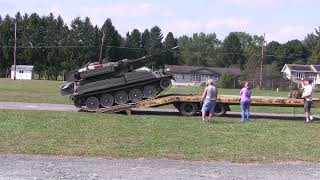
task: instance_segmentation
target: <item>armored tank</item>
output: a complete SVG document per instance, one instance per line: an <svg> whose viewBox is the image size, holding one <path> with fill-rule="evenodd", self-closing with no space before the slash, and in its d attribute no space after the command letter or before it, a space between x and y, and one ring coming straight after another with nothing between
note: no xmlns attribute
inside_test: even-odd
<svg viewBox="0 0 320 180"><path fill-rule="evenodd" d="M142 100L154 98L165 90L171 87L171 79L173 79L172 75L167 74L165 70L150 71L142 69L152 56L145 56L140 58L131 60L125 59L116 62L100 63L97 62L93 63L87 63L85 66L78 70L71 72L71 75L67 78L67 82L60 87L61 94L64 96L70 95L76 107L88 110L96 110L100 108L108 108L117 105L121 105L129 103L137 103Z"/></svg>

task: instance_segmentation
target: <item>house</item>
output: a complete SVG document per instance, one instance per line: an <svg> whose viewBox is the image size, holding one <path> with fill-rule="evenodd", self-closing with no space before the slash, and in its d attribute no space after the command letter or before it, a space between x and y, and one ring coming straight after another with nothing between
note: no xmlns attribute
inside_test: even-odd
<svg viewBox="0 0 320 180"><path fill-rule="evenodd" d="M231 73L236 75L240 75L241 73L240 68L228 68L208 67L193 66L181 65L166 65L165 68L167 72L173 75L175 79L173 83L174 86L192 86L207 82L208 79L218 80L221 75L222 74L227 73Z"/></svg>
<svg viewBox="0 0 320 180"><path fill-rule="evenodd" d="M312 84L314 88L316 88L320 87L320 65L310 65L292 64L285 64L281 71L282 72L285 79L294 81L301 80L305 78L308 78L312 80L313 82Z"/></svg>
<svg viewBox="0 0 320 180"><path fill-rule="evenodd" d="M33 73L33 70L34 66L26 65L16 65L16 79L23 80L31 80L33 76L32 77ZM11 68L11 79L14 79L14 74L15 76L14 72L15 68L14 70L14 65L12 65Z"/></svg>

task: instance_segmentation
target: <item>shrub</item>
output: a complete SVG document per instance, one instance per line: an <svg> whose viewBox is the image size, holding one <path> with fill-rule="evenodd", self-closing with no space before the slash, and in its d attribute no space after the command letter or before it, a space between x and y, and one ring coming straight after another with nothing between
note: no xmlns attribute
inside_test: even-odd
<svg viewBox="0 0 320 180"><path fill-rule="evenodd" d="M225 73L221 75L218 81L218 86L222 88L238 88L239 86L239 77L240 76L229 73Z"/></svg>

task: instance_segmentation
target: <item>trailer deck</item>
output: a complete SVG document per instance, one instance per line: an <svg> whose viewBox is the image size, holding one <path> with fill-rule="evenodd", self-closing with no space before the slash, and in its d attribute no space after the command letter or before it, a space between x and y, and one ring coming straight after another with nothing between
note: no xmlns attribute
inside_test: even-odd
<svg viewBox="0 0 320 180"><path fill-rule="evenodd" d="M110 112L108 113L114 112L118 112L125 111L130 114L131 113L131 109L136 108L143 108L156 107L168 105L172 104L177 108L182 115L189 116L195 115L197 113L201 110L201 96L197 95L173 94L166 94L153 99L145 100L138 103L131 103L123 105L119 105L108 108L101 108L96 111L101 113ZM251 96L251 106L266 106L289 107L303 107L304 103L304 99L296 99L281 97L259 96ZM240 105L240 96L230 95L220 95L217 100L217 104L216 106L215 113L217 116L221 116L225 115L227 111L230 111L230 105ZM320 99L313 99L313 107L320 108Z"/></svg>

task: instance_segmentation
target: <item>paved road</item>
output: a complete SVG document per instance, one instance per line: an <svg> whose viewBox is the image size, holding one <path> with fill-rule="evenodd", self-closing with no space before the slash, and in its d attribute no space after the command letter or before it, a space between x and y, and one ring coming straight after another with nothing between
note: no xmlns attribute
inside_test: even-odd
<svg viewBox="0 0 320 180"><path fill-rule="evenodd" d="M17 110L25 110L54 111L58 111L75 112L79 110L72 105L62 104L37 103L15 102L0 102L0 109ZM300 120L304 118L304 114L285 114L265 113L251 113L251 116L255 118L259 118L280 119L300 119ZM146 114L167 115L175 115L173 116L179 115L178 110L174 109L170 109L148 108L143 108L141 109L133 109L133 113L136 114ZM227 112L227 116L234 117L239 117L239 112ZM320 119L320 117L316 116L316 119Z"/></svg>
<svg viewBox="0 0 320 180"><path fill-rule="evenodd" d="M57 111L78 111L73 105L59 104L40 103L35 103L17 102L0 102L0 109L19 110L38 110Z"/></svg>
<svg viewBox="0 0 320 180"><path fill-rule="evenodd" d="M97 158L64 157L44 156L14 155L0 155L0 179L79 179L204 179L202 180L211 179L228 180L232 179L236 180L249 179L275 179L279 180L286 179L320 179L320 163L315 163L296 162L286 163L260 164L244 164L225 162L189 161L165 160L116 160Z"/></svg>
<svg viewBox="0 0 320 180"><path fill-rule="evenodd" d="M56 111L60 111L75 112L79 110L72 105L60 104L38 103L13 102L0 102L0 109L21 110L37 110ZM304 119L304 115L302 114L286 114L264 113L251 113L251 116L255 118L281 119L289 119L291 120L296 119L300 119L298 120ZM175 109L170 109L148 108L144 108L142 109L133 109L133 113L136 114L145 114L166 115L175 115L173 116L179 115L177 110ZM227 115L233 117L239 117L239 112L227 112ZM320 117L316 116L316 119L320 119Z"/></svg>

